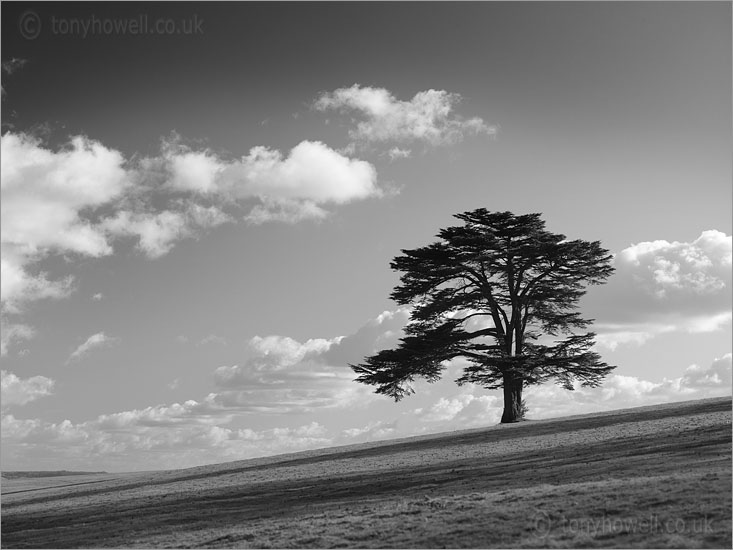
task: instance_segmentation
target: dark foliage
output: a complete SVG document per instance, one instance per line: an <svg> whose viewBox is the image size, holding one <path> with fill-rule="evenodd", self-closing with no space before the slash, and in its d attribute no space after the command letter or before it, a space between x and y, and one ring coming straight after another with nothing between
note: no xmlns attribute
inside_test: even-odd
<svg viewBox="0 0 733 550"><path fill-rule="evenodd" d="M434 382L440 378L448 360L463 356L469 363L457 383L477 383L488 389L504 388L505 406L503 422L517 421L520 417L522 388L552 380L571 390L576 380L584 386L597 386L614 367L607 365L592 349L595 333L575 333L588 327L593 320L581 318L577 304L589 285L601 284L612 274L611 255L596 242L566 240L565 236L548 232L540 214L518 215L480 209L456 215L463 225L442 229L438 235L439 241L422 248L404 251L391 262L392 269L402 272L401 281L390 296L400 305L412 305L411 320L398 347L366 358L363 364L351 366L358 375L357 381L376 386L376 392L399 399L413 392L411 384L418 377Z"/></svg>

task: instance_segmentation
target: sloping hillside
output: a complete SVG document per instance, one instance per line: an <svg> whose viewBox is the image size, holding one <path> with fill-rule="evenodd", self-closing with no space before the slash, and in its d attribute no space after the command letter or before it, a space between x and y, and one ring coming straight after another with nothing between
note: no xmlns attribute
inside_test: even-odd
<svg viewBox="0 0 733 550"><path fill-rule="evenodd" d="M166 472L90 475L74 485L21 487L2 481L2 547L306 547L634 547L731 547L731 398L720 398L443 434L315 451Z"/></svg>

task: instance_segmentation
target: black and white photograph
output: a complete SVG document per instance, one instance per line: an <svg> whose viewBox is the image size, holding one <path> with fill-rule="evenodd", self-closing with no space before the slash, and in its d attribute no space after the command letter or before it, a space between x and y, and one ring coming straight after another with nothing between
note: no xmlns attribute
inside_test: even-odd
<svg viewBox="0 0 733 550"><path fill-rule="evenodd" d="M3 2L1 8L0 290L1 351L0 548L732 548L733 1L511 1Z"/></svg>

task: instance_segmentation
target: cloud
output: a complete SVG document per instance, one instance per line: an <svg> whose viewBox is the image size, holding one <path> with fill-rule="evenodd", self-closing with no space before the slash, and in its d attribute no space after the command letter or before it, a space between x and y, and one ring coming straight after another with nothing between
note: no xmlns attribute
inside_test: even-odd
<svg viewBox="0 0 733 550"><path fill-rule="evenodd" d="M355 128L349 131L350 138L360 143L379 143L390 142L407 143L420 142L435 146L452 144L462 141L466 135L488 134L493 136L496 132L496 127L487 125L480 117L466 119L454 113L454 109L461 99L461 95L441 90L430 90L418 92L410 101L397 100L387 89L355 85L350 87L337 89L332 92L322 93L313 104L313 108L320 111L338 111L352 114L359 118Z"/></svg>
<svg viewBox="0 0 733 550"><path fill-rule="evenodd" d="M7 355L9 346L21 341L31 339L35 334L33 328L27 325L18 323L13 323L9 322L3 317L0 323L0 334L1 338L0 355L4 356Z"/></svg>
<svg viewBox="0 0 733 550"><path fill-rule="evenodd" d="M644 323L614 324L610 323L596 323L593 327L597 334L596 339L596 344L601 347L614 351L620 345L632 344L638 346L642 345L655 336L661 334L675 331L675 325L664 325L660 324L652 325Z"/></svg>
<svg viewBox="0 0 733 550"><path fill-rule="evenodd" d="M687 300L692 296L696 297L713 296L730 286L731 250L731 237L717 230L704 231L696 240L690 243L660 240L652 242L643 242L626 248L618 255L617 264L619 270L637 277L646 295L660 300L669 299L679 296Z"/></svg>
<svg viewBox="0 0 733 550"><path fill-rule="evenodd" d="M439 396L425 406L415 409L395 406L394 414L370 420L365 424L332 430L314 420L289 426L264 429L231 426L234 418L242 413L222 401L220 394L211 393L203 399L106 414L85 422L73 423L68 420L52 423L36 419L20 419L6 413L2 418L3 464L30 463L74 469L98 469L121 470L187 467L334 445L491 425L499 421L502 406L500 391L488 392L474 385L456 387L449 379L436 383ZM678 378L654 382L631 376L611 375L602 388L579 388L571 392L550 384L531 388L524 393L530 408L529 418L536 419L730 394L731 372L731 354L727 353L704 369L691 364ZM20 395L48 395L48 379L35 377L21 382L32 389L31 380L40 379L37 390L15 391L15 405L30 400ZM280 355L287 362L302 354L304 350L290 344L292 349ZM374 409L367 409L367 414L381 414L385 410L384 403L372 402ZM7 375L3 372L3 403L12 384L5 384ZM303 357L317 350L319 346L310 343ZM263 341L262 351L275 345L275 340Z"/></svg>
<svg viewBox="0 0 733 550"><path fill-rule="evenodd" d="M254 225L258 225L269 222L297 223L307 220L320 220L325 219L329 212L311 201L305 200L298 201L281 199L275 200L264 198L261 204L257 205L245 216L245 220Z"/></svg>
<svg viewBox="0 0 733 550"><path fill-rule="evenodd" d="M691 365L686 368L680 377L666 378L659 382L648 381L638 377L613 374L606 378L602 386L595 388L583 388L578 386L572 391L568 391L556 385L550 384L531 387L524 392L530 409L529 418L545 418L599 411L619 409L670 402L731 395L731 354L727 353L722 358L717 358L707 367Z"/></svg>
<svg viewBox="0 0 733 550"><path fill-rule="evenodd" d="M1 290L3 311L19 313L26 303L42 299L67 297L74 289L74 275L57 278L36 268L40 261L52 255L98 257L111 255L116 239L134 238L138 249L149 258L158 258L166 254L182 239L197 237L202 231L236 221L232 212L248 211L243 220L256 224L275 221L294 223L304 220L326 218L329 207L383 195L377 184L376 170L370 163L346 156L317 141L302 141L287 154L265 147L253 147L244 158L230 160L207 149L197 150L181 145L178 136L163 141L160 154L154 157L126 159L121 153L84 136L73 137L65 146L54 152L37 138L23 133L8 132L2 136L2 190L1 233L2 279Z"/></svg>
<svg viewBox="0 0 733 550"><path fill-rule="evenodd" d="M218 185L217 181L224 168L224 163L215 155L209 151L193 151L176 146L168 145L163 157L168 164L170 175L169 185L176 189L184 191L191 191L204 194L217 191Z"/></svg>
<svg viewBox="0 0 733 550"><path fill-rule="evenodd" d="M67 364L73 361L78 360L87 355L91 350L110 345L118 340L117 339L106 335L102 332L92 335L72 353L67 361Z"/></svg>
<svg viewBox="0 0 733 550"><path fill-rule="evenodd" d="M341 204L378 195L379 191L376 185L376 171L369 162L347 158L320 142L303 141L292 149L288 157L284 158L280 152L263 147L255 147L240 163L229 166L227 175L234 181L241 182L235 191L240 196L254 196L276 200L307 200L317 204Z"/></svg>
<svg viewBox="0 0 733 550"><path fill-rule="evenodd" d="M51 395L55 383L52 379L42 376L36 376L25 379L18 378L15 374L2 370L0 383L1 389L1 402L3 408L25 404L45 396Z"/></svg>
<svg viewBox="0 0 733 550"><path fill-rule="evenodd" d="M411 308L407 307L401 307L394 310L386 310L376 317L368 321L354 333L346 336L335 342L323 353L323 360L329 364L339 366L345 366L359 363L367 356L372 355L383 349L388 349L396 346L403 335L403 329L409 320Z"/></svg>
<svg viewBox="0 0 733 550"><path fill-rule="evenodd" d="M178 212L165 211L157 213L135 213L127 211L120 211L112 218L107 218L102 225L110 234L118 236L133 236L138 238L138 248L150 258L158 258L168 253L177 241L190 234L190 228L187 226L185 216Z"/></svg>
<svg viewBox="0 0 733 550"><path fill-rule="evenodd" d="M339 438L340 442L352 440L365 441L388 439L394 437L398 432L397 422L373 421L364 426L344 429Z"/></svg>
<svg viewBox="0 0 733 550"><path fill-rule="evenodd" d="M420 421L429 423L453 421L459 418L463 419L462 425L467 427L476 423L476 419L482 424L499 421L500 416L499 412L501 405L500 397L493 395L483 395L477 396L469 392L465 392L449 400L443 396L428 409L419 410Z"/></svg>
<svg viewBox="0 0 733 550"><path fill-rule="evenodd" d="M124 430L139 427L173 427L184 424L211 425L230 422L231 415L222 414L222 410L212 402L212 395L200 402L190 400L179 404L150 406L144 409L138 409L117 413L100 415L95 423L98 427L111 430Z"/></svg>
<svg viewBox="0 0 733 550"><path fill-rule="evenodd" d="M26 59L18 58L13 58L9 60L2 62L2 69L6 74L11 75L18 70L22 68L26 65L27 61Z"/></svg>
<svg viewBox="0 0 733 550"><path fill-rule="evenodd" d="M272 370L259 370L249 365L228 367L224 366L216 369L216 383L221 389L215 396L215 402L223 407L245 413L290 414L302 414L347 406L364 406L369 400L370 390L354 383L350 372L332 367L299 364L283 372Z"/></svg>
<svg viewBox="0 0 733 550"><path fill-rule="evenodd" d="M132 237L137 239L137 248L149 258L154 259L164 256L182 239L197 236L201 229L208 229L233 221L232 217L215 206L205 206L183 201L178 201L170 205L178 210L165 210L158 212L120 210L113 216L103 220L100 225L110 237Z"/></svg>
<svg viewBox="0 0 733 550"><path fill-rule="evenodd" d="M411 149L402 149L398 147L392 147L387 153L391 161L396 161L394 160L409 158L411 155Z"/></svg>
<svg viewBox="0 0 733 550"><path fill-rule="evenodd" d="M210 334L199 341L198 345L206 345L210 344L221 345L226 345L226 339L220 336L214 334Z"/></svg>
<svg viewBox="0 0 733 550"><path fill-rule="evenodd" d="M303 344L289 337L272 335L265 337L256 336L250 340L250 347L260 356L260 360L269 365L274 365L280 368L295 365L310 356L318 356L328 351L332 345L337 344L341 341L341 337L330 339L310 339Z"/></svg>
<svg viewBox="0 0 733 550"><path fill-rule="evenodd" d="M732 381L731 378L731 371L732 357L731 353L727 353L723 357L715 359L710 366L706 368L695 365L689 366L685 371L680 381L680 386L688 388L702 390L709 389L730 389Z"/></svg>
<svg viewBox="0 0 733 550"><path fill-rule="evenodd" d="M9 76L15 72L23 67L27 63L27 59L15 58L10 59L10 60L2 62L2 71ZM7 94L4 86L0 86L0 95L4 100Z"/></svg>
<svg viewBox="0 0 733 550"><path fill-rule="evenodd" d="M101 301L104 297L102 293L96 293L92 295L91 299L94 301Z"/></svg>
<svg viewBox="0 0 733 550"><path fill-rule="evenodd" d="M121 155L97 142L81 137L73 138L65 149L55 152L45 148L37 139L27 135L8 132L2 136L2 159L0 176L3 200L1 205L2 295L3 308L8 311L18 311L25 302L47 298L62 298L70 292L73 279L50 280L45 273L32 271L31 264L51 254L77 254L94 258L110 254L112 250L102 230L93 224L86 214L90 210L109 203L122 195L128 183Z"/></svg>
<svg viewBox="0 0 733 550"><path fill-rule="evenodd" d="M612 349L621 344L633 343L639 345L658 334L675 331L696 332L708 332L720 329L731 321L731 288L731 237L717 230L707 230L692 242L669 242L665 240L638 243L623 250L614 257L616 271L607 284L590 292L587 301L593 317L600 321L593 327L599 334L599 345Z"/></svg>
<svg viewBox="0 0 733 550"><path fill-rule="evenodd" d="M2 136L2 189L3 195L2 212L3 244L10 244L18 248L26 255L49 249L97 257L110 253L111 249L103 234L81 215L82 211L108 203L122 194L127 182L121 154L105 147L100 143L81 137L73 138L67 149L56 152L43 148L38 141L26 135L7 133Z"/></svg>
<svg viewBox="0 0 733 550"><path fill-rule="evenodd" d="M247 156L234 160L226 160L209 151L194 151L176 144L168 144L164 158L170 175L169 184L176 190L189 191L230 201L258 199L258 203L244 219L256 224L272 221L295 223L307 219L323 219L328 213L324 206L330 204L342 204L382 195L376 184L376 171L370 163L350 158L320 142L304 140L291 150L287 157L279 151L260 146L252 148Z"/></svg>
<svg viewBox="0 0 733 550"><path fill-rule="evenodd" d="M27 464L31 460L48 468L61 466L71 469L139 470L146 469L180 468L328 446L334 441L326 435L326 429L315 421L298 426L259 430L222 426L231 419L216 414L206 402L187 401L166 406L158 406L101 416L93 420L77 423L67 420L57 423L46 422L39 419L21 419L9 414L2 416L3 464Z"/></svg>
<svg viewBox="0 0 733 550"><path fill-rule="evenodd" d="M73 290L74 277L70 276L55 280L49 280L47 272L41 271L34 273L26 266L32 261L27 255L19 254L9 246L0 247L2 254L0 261L0 297L2 301L2 311L9 313L19 313L25 304L32 301L47 299L60 299L69 296Z"/></svg>
<svg viewBox="0 0 733 550"><path fill-rule="evenodd" d="M249 343L251 356L244 364L218 367L214 374L215 383L221 391L216 394L215 401L223 406L242 411L292 414L353 405L366 406L373 398L373 388L353 382L355 375L347 364L360 362L364 357L396 343L409 316L407 307L392 311L386 311L368 322L351 335L328 338L315 338L300 342L289 337L276 335L252 338Z"/></svg>

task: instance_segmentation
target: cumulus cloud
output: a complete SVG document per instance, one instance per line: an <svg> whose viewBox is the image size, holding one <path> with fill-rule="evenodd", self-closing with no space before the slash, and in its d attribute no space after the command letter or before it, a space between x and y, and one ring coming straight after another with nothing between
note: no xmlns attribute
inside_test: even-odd
<svg viewBox="0 0 733 550"><path fill-rule="evenodd" d="M197 150L181 145L178 137L164 141L159 156L127 159L119 152L83 136L74 137L60 150L49 149L38 138L22 133L7 132L2 138L1 180L3 201L1 207L2 311L19 313L25 303L46 298L64 298L74 289L73 275L55 277L36 268L40 260L53 255L99 257L112 254L114 242L122 238L134 238L139 250L150 258L158 258L168 253L180 239L196 237L204 230L236 221L233 213L247 207L246 221L256 224L274 221L293 223L309 219L324 219L332 206L383 195L376 181L376 171L370 163L345 156L320 142L302 141L287 154L265 147L255 147L240 159L228 159L207 149Z"/></svg>
<svg viewBox="0 0 733 550"><path fill-rule="evenodd" d="M500 415L501 399L495 395L475 395L471 392L464 392L453 398L442 397L427 409L421 408L416 412L422 422L428 422L432 423L439 422L443 423L461 418L461 425L468 427L475 424L477 420L482 424L498 421Z"/></svg>
<svg viewBox="0 0 733 550"><path fill-rule="evenodd" d="M95 349L107 346L117 341L116 338L105 335L105 333L101 332L92 335L73 352L72 353L67 361L67 363L80 359Z"/></svg>
<svg viewBox="0 0 733 550"><path fill-rule="evenodd" d="M106 204L121 196L128 184L121 154L105 147L101 143L81 137L73 138L66 148L55 152L45 148L38 140L27 135L8 132L2 136L2 158L0 179L3 199L1 205L2 301L5 311L18 311L24 302L46 298L60 298L69 294L72 283L72 277L52 281L44 272L33 272L31 264L52 253L73 254L96 257L111 253L111 247L101 229L93 224L83 213Z"/></svg>
<svg viewBox="0 0 733 550"><path fill-rule="evenodd" d="M25 379L22 379L12 373L2 370L0 383L1 391L1 401L3 409L18 405L22 405L45 396L51 395L55 383L52 379L42 376L36 376Z"/></svg>
<svg viewBox="0 0 733 550"><path fill-rule="evenodd" d="M337 89L332 92L322 93L313 104L313 108L320 111L337 111L352 114L357 118L356 127L349 132L351 138L360 143L386 143L390 142L405 143L420 142L435 146L451 144L462 141L465 136L481 134L494 135L497 131L496 127L487 125L481 118L475 117L466 119L455 113L455 108L461 99L461 95L443 90L430 90L418 92L410 101L397 100L387 89L355 85L350 87ZM402 153L403 149L391 149Z"/></svg>
<svg viewBox="0 0 733 550"><path fill-rule="evenodd" d="M526 389L525 396L530 410L529 417L534 418L544 418L599 411L625 408L662 403L731 395L731 354L727 353L722 358L717 358L708 366L689 365L680 377L666 378L659 382L652 382L639 377L611 374L599 388L583 388L578 386L571 392L551 383Z"/></svg>
<svg viewBox="0 0 733 550"><path fill-rule="evenodd" d="M126 186L126 173L122 165L124 160L119 152L108 149L100 143L80 137L73 138L67 149L56 152L43 148L37 140L26 135L7 133L2 136L2 206L3 244L11 244L25 254L31 254L47 249L78 253L95 257L110 253L110 247L103 234L79 214L82 210L102 205L120 196Z"/></svg>
<svg viewBox="0 0 733 550"><path fill-rule="evenodd" d="M273 199L296 200L301 199L320 204L328 203L343 204L354 200L366 198L378 194L375 168L368 162L347 158L320 142L304 141L297 145L286 159L280 152L261 147L253 148L248 156L244 157L241 163L229 167L231 179L244 182L236 193Z"/></svg>
<svg viewBox="0 0 733 550"><path fill-rule="evenodd" d="M693 364L686 369L680 380L680 386L695 389L730 389L732 381L731 376L732 354L727 352L723 357L715 359L709 367L701 367Z"/></svg>
<svg viewBox="0 0 733 550"><path fill-rule="evenodd" d="M260 201L245 218L252 223L279 221L293 223L307 219L322 219L329 213L324 207L330 204L341 204L382 195L376 184L376 171L370 163L350 158L320 142L303 140L285 156L279 151L260 146L252 148L247 155L235 160L225 160L208 151L198 152L176 145L170 145L164 157L171 175L169 182L172 187L180 191L190 191L209 196L216 196L229 201L255 199Z"/></svg>
<svg viewBox="0 0 733 550"><path fill-rule="evenodd" d="M660 241L644 242L625 248L618 256L618 268L637 277L645 294L660 300L669 299L681 294L683 299L690 300L690 296L697 297L716 295L724 289L730 287L731 249L731 238L718 230L705 231L692 243Z"/></svg>
<svg viewBox="0 0 733 550"><path fill-rule="evenodd" d="M692 242L683 242L660 240L635 244L623 250L615 256L614 263L617 270L607 284L589 292L588 303L593 316L600 321L593 327L599 334L599 345L612 349L622 343L642 344L654 335L672 331L707 332L719 329L731 321L731 303L733 299L731 277L731 237L717 230L707 230Z"/></svg>

